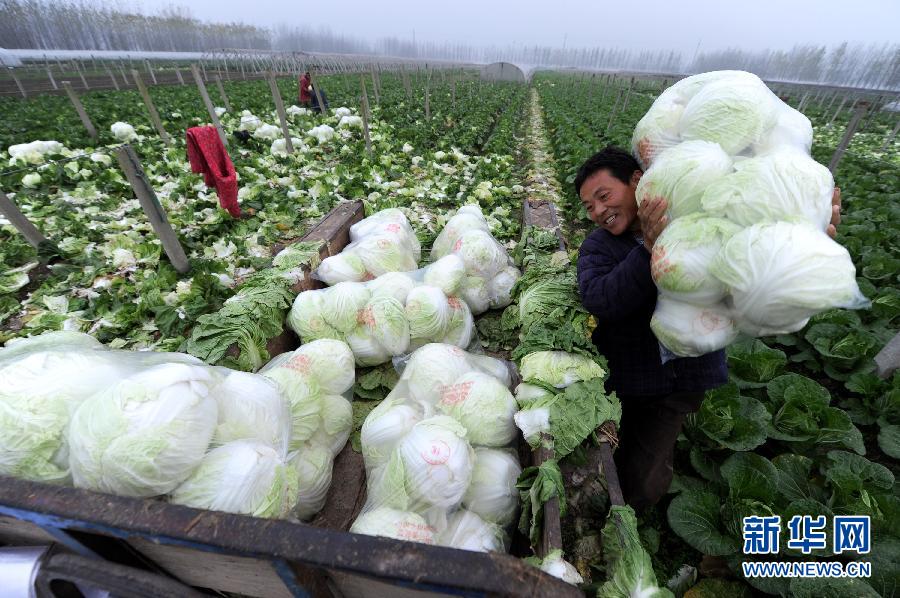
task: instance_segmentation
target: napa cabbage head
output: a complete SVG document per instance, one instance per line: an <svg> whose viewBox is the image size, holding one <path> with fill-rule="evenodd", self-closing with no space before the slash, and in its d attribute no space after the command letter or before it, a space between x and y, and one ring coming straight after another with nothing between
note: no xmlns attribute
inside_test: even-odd
<svg viewBox="0 0 900 598"><path fill-rule="evenodd" d="M450 515L446 526L437 537L437 544L464 550L483 552L505 552L507 540L506 535L501 527L493 523L485 521L477 514L466 509L462 509Z"/></svg>
<svg viewBox="0 0 900 598"><path fill-rule="evenodd" d="M398 272L389 272L378 277L373 280L368 282L367 285L373 297L384 296L394 297L401 305L405 305L409 293L417 284L413 278L406 274Z"/></svg>
<svg viewBox="0 0 900 598"><path fill-rule="evenodd" d="M679 124L680 135L685 141L702 140L718 143L727 154L734 156L748 148L752 144L758 142L773 129L777 121L779 101L758 77L741 79L727 79L709 83L696 93L686 105Z"/></svg>
<svg viewBox="0 0 900 598"><path fill-rule="evenodd" d="M447 328L451 315L447 297L438 287L420 286L409 292L405 308L406 317L409 323L410 336L414 339L422 339L426 341L439 341L446 335Z"/></svg>
<svg viewBox="0 0 900 598"><path fill-rule="evenodd" d="M367 274L366 268L362 260L352 251L345 251L341 253L324 259L316 270L315 275L327 285L331 286L341 282L351 281L355 282L359 282L364 280Z"/></svg>
<svg viewBox="0 0 900 598"><path fill-rule="evenodd" d="M467 304L474 315L479 315L488 310L491 306L491 290L487 280L480 276L475 275L465 277L461 285L460 296Z"/></svg>
<svg viewBox="0 0 900 598"><path fill-rule="evenodd" d="M347 343L332 339L321 339L304 344L293 352L287 362L286 366L312 378L323 392L329 394L342 394L348 391L353 385L355 381L355 369L353 353Z"/></svg>
<svg viewBox="0 0 900 598"><path fill-rule="evenodd" d="M684 357L696 357L724 348L736 339L738 330L726 306L720 303L712 305L700 306L684 302L662 295L658 300L651 322L651 328L660 343L676 355Z"/></svg>
<svg viewBox="0 0 900 598"><path fill-rule="evenodd" d="M458 378L455 383L444 388L438 406L439 411L456 419L466 428L468 440L474 445L498 447L510 443L516 435L516 429L513 417L517 410L517 403L507 387L495 378L480 372L470 372Z"/></svg>
<svg viewBox="0 0 900 598"><path fill-rule="evenodd" d="M296 471L285 462L283 456L266 443L254 440L235 440L212 450L205 456L189 478L174 490L169 498L171 502L197 508L243 514L261 517L282 518L288 516L296 503L298 494L298 480Z"/></svg>
<svg viewBox="0 0 900 598"><path fill-rule="evenodd" d="M519 493L515 485L522 470L517 458L509 451L480 447L475 449L475 460L471 482L463 498L463 506L486 521L501 525L506 525L515 519L519 503Z"/></svg>
<svg viewBox="0 0 900 598"><path fill-rule="evenodd" d="M471 342L475 332L474 321L472 314L467 304L463 301L454 297L448 297L448 304L450 311L450 315L446 330L446 334L444 338L439 340L444 343L454 345L463 348L468 347Z"/></svg>
<svg viewBox="0 0 900 598"><path fill-rule="evenodd" d="M447 416L436 416L418 422L399 443L396 451L404 473L407 491L412 501L427 508L433 506L448 509L458 506L471 480L474 461L474 451L466 439L466 430L457 420Z"/></svg>
<svg viewBox="0 0 900 598"><path fill-rule="evenodd" d="M324 315L325 295L326 290L312 290L302 292L296 297L286 318L286 323L305 343L318 339L342 339L342 333L327 322Z"/></svg>
<svg viewBox="0 0 900 598"><path fill-rule="evenodd" d="M468 354L460 348L448 344L431 343L420 348L412 353L402 372L401 379L408 387L411 399L415 402L434 407L440 399L443 389L474 368Z"/></svg>
<svg viewBox="0 0 900 598"><path fill-rule="evenodd" d="M741 230L740 226L721 218L708 217L702 213L695 213L675 220L668 224L653 245L651 264L651 274L655 283L663 294L678 300L701 305L712 305L722 300L727 292L726 287L709 272L710 264L725 242Z"/></svg>
<svg viewBox="0 0 900 598"><path fill-rule="evenodd" d="M289 402L282 395L277 385L265 376L221 368L219 381L212 387L211 392L217 403L218 409L218 422L212 442L212 446L219 446L233 441L245 439L265 442L277 450L280 456L285 457L290 443L292 422Z"/></svg>
<svg viewBox="0 0 900 598"><path fill-rule="evenodd" d="M166 494L183 482L201 462L217 426L217 404L209 392L211 376L207 368L182 364L165 364L150 368L124 379L84 401L75 411L70 424L68 437L73 480L77 487L125 496L146 497Z"/></svg>
<svg viewBox="0 0 900 598"><path fill-rule="evenodd" d="M391 538L428 544L435 544L435 531L422 516L416 513L387 507L378 507L361 514L350 528L350 532L361 534Z"/></svg>
<svg viewBox="0 0 900 598"><path fill-rule="evenodd" d="M292 420L290 449L294 450L301 444L310 438L319 427L321 404L321 389L315 378L309 374L293 367L292 363L293 353L284 353L275 357L260 370L260 374L275 382L281 393L289 402Z"/></svg>
<svg viewBox="0 0 900 598"><path fill-rule="evenodd" d="M587 356L561 351L542 351L529 354L522 359L520 370L523 381L537 381L558 388L564 388L578 381L585 381L597 378L604 378L607 373L601 366Z"/></svg>
<svg viewBox="0 0 900 598"><path fill-rule="evenodd" d="M666 150L656 157L652 166L642 175L634 194L639 205L654 198L666 199L670 219L676 219L702 210L701 201L705 190L709 185L732 171L733 161L718 144L706 141L691 141L681 143Z"/></svg>
<svg viewBox="0 0 900 598"><path fill-rule="evenodd" d="M385 465L399 442L412 427L421 420L419 413L411 406L406 403L406 398L396 393L392 393L370 412L364 421L361 430L361 446L366 465L370 469Z"/></svg>
<svg viewBox="0 0 900 598"><path fill-rule="evenodd" d="M445 295L452 296L457 294L464 278L466 274L465 265L461 258L454 254L450 254L443 257L428 266L424 270L424 285L436 287L440 289Z"/></svg>
<svg viewBox="0 0 900 598"><path fill-rule="evenodd" d="M727 242L711 264L709 271L730 290L734 318L738 326L752 334L776 334L792 332L805 324L804 320L821 311L833 308L861 309L871 304L862 294L856 280L856 270L848 251L825 234L806 223L777 222L753 225L740 231Z"/></svg>
<svg viewBox="0 0 900 598"><path fill-rule="evenodd" d="M736 161L734 172L712 182L703 194L702 201L703 209L709 213L719 215L743 226L749 226L762 222L803 219L821 230L825 230L831 219L834 180L829 170L801 151L790 149L783 149L763 156Z"/></svg>
<svg viewBox="0 0 900 598"><path fill-rule="evenodd" d="M332 482L333 464L333 455L327 446L305 445L300 447L298 451L289 456L289 464L296 472L298 483L297 501L294 507L294 513L300 520L308 520L322 509L327 499L327 494Z"/></svg>
<svg viewBox="0 0 900 598"><path fill-rule="evenodd" d="M389 272L402 272L415 270L417 266L417 260L413 251L408 243L403 241L409 237L392 234L376 234L364 237L354 247L355 254L361 259L367 270L371 275L376 277Z"/></svg>
<svg viewBox="0 0 900 598"><path fill-rule="evenodd" d="M321 399L320 417L322 423L310 439L309 444L325 447L335 456L342 450L353 428L353 409L350 401L339 395L324 395Z"/></svg>
<svg viewBox="0 0 900 598"><path fill-rule="evenodd" d="M490 233L481 229L472 229L462 233L454 244L452 251L463 260L467 274L480 276L489 280L509 264L509 258L505 250Z"/></svg>
<svg viewBox="0 0 900 598"><path fill-rule="evenodd" d="M361 327L390 355L400 355L406 352L409 346L411 330L405 307L397 299L389 295L378 295L371 298L360 312L358 319Z"/></svg>
<svg viewBox="0 0 900 598"><path fill-rule="evenodd" d="M356 282L341 282L324 291L321 313L326 323L340 332L347 333L355 329L358 323L358 314L372 296L364 284Z"/></svg>

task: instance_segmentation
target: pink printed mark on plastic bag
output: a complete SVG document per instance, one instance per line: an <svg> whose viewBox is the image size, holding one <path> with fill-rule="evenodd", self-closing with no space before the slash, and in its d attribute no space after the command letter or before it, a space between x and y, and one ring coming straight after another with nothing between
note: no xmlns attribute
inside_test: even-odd
<svg viewBox="0 0 900 598"><path fill-rule="evenodd" d="M455 252L460 250L462 246L462 240L463 239L459 238L454 245L453 250Z"/></svg>
<svg viewBox="0 0 900 598"><path fill-rule="evenodd" d="M461 305L460 300L454 297L448 297L448 303L451 308L455 310L461 309Z"/></svg>
<svg viewBox="0 0 900 598"><path fill-rule="evenodd" d="M470 393L473 383L471 380L463 383L447 386L442 393L440 403L449 406L455 405L464 401L467 399Z"/></svg>
<svg viewBox="0 0 900 598"><path fill-rule="evenodd" d="M357 323L360 325L364 325L370 328L375 328L375 320L372 308L371 306L366 306L358 311L357 316Z"/></svg>
<svg viewBox="0 0 900 598"><path fill-rule="evenodd" d="M451 450L448 444L441 440L434 440L427 449L423 451L420 455L425 462L431 465L443 465L450 459Z"/></svg>
<svg viewBox="0 0 900 598"><path fill-rule="evenodd" d="M366 271L362 279L362 281L370 281L375 279L376 277L371 273L367 271Z"/></svg>
<svg viewBox="0 0 900 598"><path fill-rule="evenodd" d="M705 311L700 314L700 324L703 329L708 332L712 332L726 328L728 324L727 320L714 312Z"/></svg>
<svg viewBox="0 0 900 598"><path fill-rule="evenodd" d="M303 374L309 374L311 366L311 359L306 355L297 355L288 360L288 362L284 365L288 368L299 372Z"/></svg>
<svg viewBox="0 0 900 598"><path fill-rule="evenodd" d="M387 239L379 239L376 244L379 248L380 249L385 250L391 247L392 243L391 240Z"/></svg>
<svg viewBox="0 0 900 598"><path fill-rule="evenodd" d="M431 526L404 521L397 525L397 537L401 539L406 540L429 544L434 544L434 530Z"/></svg>
<svg viewBox="0 0 900 598"><path fill-rule="evenodd" d="M401 227L398 223L393 223L386 226L385 228L386 232L397 233L401 231Z"/></svg>

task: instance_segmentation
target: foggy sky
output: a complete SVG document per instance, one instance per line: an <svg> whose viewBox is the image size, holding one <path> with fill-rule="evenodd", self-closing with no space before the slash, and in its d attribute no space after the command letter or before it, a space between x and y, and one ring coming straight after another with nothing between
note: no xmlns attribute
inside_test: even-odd
<svg viewBox="0 0 900 598"><path fill-rule="evenodd" d="M118 6L152 14L170 5L188 7L191 16L205 21L240 22L267 27L279 24L330 28L332 32L373 41L381 37L396 37L408 40L460 43L475 46L496 46L613 47L627 49L670 49L682 51L688 59L699 46L700 51L735 47L747 50L786 49L798 44L836 45L840 43L900 43L900 0L743 0L721 1L699 0L523 0L498 2L465 0L443 3L416 0L394 0L380 3L367 0L314 1L304 0L142 0L121 2Z"/></svg>

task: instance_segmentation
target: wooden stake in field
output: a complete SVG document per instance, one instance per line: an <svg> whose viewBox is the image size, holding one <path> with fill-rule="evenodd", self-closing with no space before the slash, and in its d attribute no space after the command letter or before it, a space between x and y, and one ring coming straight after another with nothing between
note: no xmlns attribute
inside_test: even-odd
<svg viewBox="0 0 900 598"><path fill-rule="evenodd" d="M274 74L270 72L267 75L268 84L270 88L279 118L282 130L285 140L285 149L288 154L293 154L294 150L289 129L284 105Z"/></svg>
<svg viewBox="0 0 900 598"><path fill-rule="evenodd" d="M153 102L148 90L143 81L138 71L135 68L132 72L132 76L138 88L150 116L151 122L156 129L160 137L165 144L169 145L173 142L163 126L157 110Z"/></svg>
<svg viewBox="0 0 900 598"><path fill-rule="evenodd" d="M366 152L370 155L372 154L372 149L369 125L369 108L367 91L366 89L364 76L360 76L361 88L361 114L363 122L365 145Z"/></svg>
<svg viewBox="0 0 900 598"><path fill-rule="evenodd" d="M379 88L378 84L376 80L376 76L374 67L372 67L370 71L371 75L373 91L376 105L380 105L380 97Z"/></svg>
<svg viewBox="0 0 900 598"><path fill-rule="evenodd" d="M66 92L85 128L90 138L96 142L98 139L98 135L95 127L85 110L79 98L74 90L73 90L69 81L63 81L62 84Z"/></svg>
<svg viewBox="0 0 900 598"><path fill-rule="evenodd" d="M75 67L84 87L84 89L89 90L90 88L81 68L79 68L79 63L77 60L75 63Z"/></svg>
<svg viewBox="0 0 900 598"><path fill-rule="evenodd" d="M882 152L886 151L888 147L889 147L900 130L900 118L898 118L896 123L892 131L887 135L883 144L880 149L881 153Z"/></svg>
<svg viewBox="0 0 900 598"><path fill-rule="evenodd" d="M229 100L227 96L220 76L216 74L215 78L216 84L220 95L223 101L224 106L229 113L231 112L231 108Z"/></svg>
<svg viewBox="0 0 900 598"><path fill-rule="evenodd" d="M191 65L191 70L202 99L210 117L211 121L216 128L223 145L228 146L228 141L210 98L199 69L196 63Z"/></svg>
<svg viewBox="0 0 900 598"><path fill-rule="evenodd" d="M316 96L321 115L327 115L326 110L321 93L319 88L318 81L318 76L314 74L313 69L309 69L310 77L310 83Z"/></svg>
<svg viewBox="0 0 900 598"><path fill-rule="evenodd" d="M175 70L176 76L178 80L180 85L185 85L185 82L182 74L180 68L176 67Z"/></svg>
<svg viewBox="0 0 900 598"><path fill-rule="evenodd" d="M46 71L49 79L51 83L54 90L58 90L58 86L53 76L52 72L50 68L47 68Z"/></svg>
<svg viewBox="0 0 900 598"><path fill-rule="evenodd" d="M8 67L8 70L17 86L23 98L27 98L28 96L26 91L18 77L15 73L13 67Z"/></svg>
<svg viewBox="0 0 900 598"><path fill-rule="evenodd" d="M50 242L43 235L21 212L12 200L0 189L0 213L25 237L26 241L36 249L42 245L47 246Z"/></svg>
<svg viewBox="0 0 900 598"><path fill-rule="evenodd" d="M610 118L605 132L608 135L613 123L621 97L622 93L622 89L620 87L617 91L616 99L610 112Z"/></svg>
<svg viewBox="0 0 900 598"><path fill-rule="evenodd" d="M180 273L184 274L190 271L190 264L176 234L169 223L166 215L153 189L145 175L137 155L129 143L116 150L118 162L131 186L142 208L149 220L174 268Z"/></svg>
<svg viewBox="0 0 900 598"><path fill-rule="evenodd" d="M843 96L842 100L837 109L828 123L827 127L831 128L834 122L838 115L842 110L844 106L848 100L848 96Z"/></svg>
<svg viewBox="0 0 900 598"><path fill-rule="evenodd" d="M425 97L424 104L425 116L426 120L430 120L431 116L430 107L430 89L429 82L430 81L426 80L425 89Z"/></svg>
<svg viewBox="0 0 900 598"><path fill-rule="evenodd" d="M109 65L104 65L106 71L116 91L119 91L120 89L119 85L114 75L108 66Z"/></svg>
<svg viewBox="0 0 900 598"><path fill-rule="evenodd" d="M843 137L830 162L828 167L832 174L835 172L849 144L869 106L869 102L863 101L859 101L856 105L854 114L848 124Z"/></svg>

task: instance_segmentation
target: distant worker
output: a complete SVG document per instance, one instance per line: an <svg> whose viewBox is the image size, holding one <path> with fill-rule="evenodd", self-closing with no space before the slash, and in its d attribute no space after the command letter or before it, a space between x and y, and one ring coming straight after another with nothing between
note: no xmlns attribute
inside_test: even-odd
<svg viewBox="0 0 900 598"><path fill-rule="evenodd" d="M312 98L312 93L311 76L309 71L307 71L299 78L299 102L302 107L310 107Z"/></svg>

